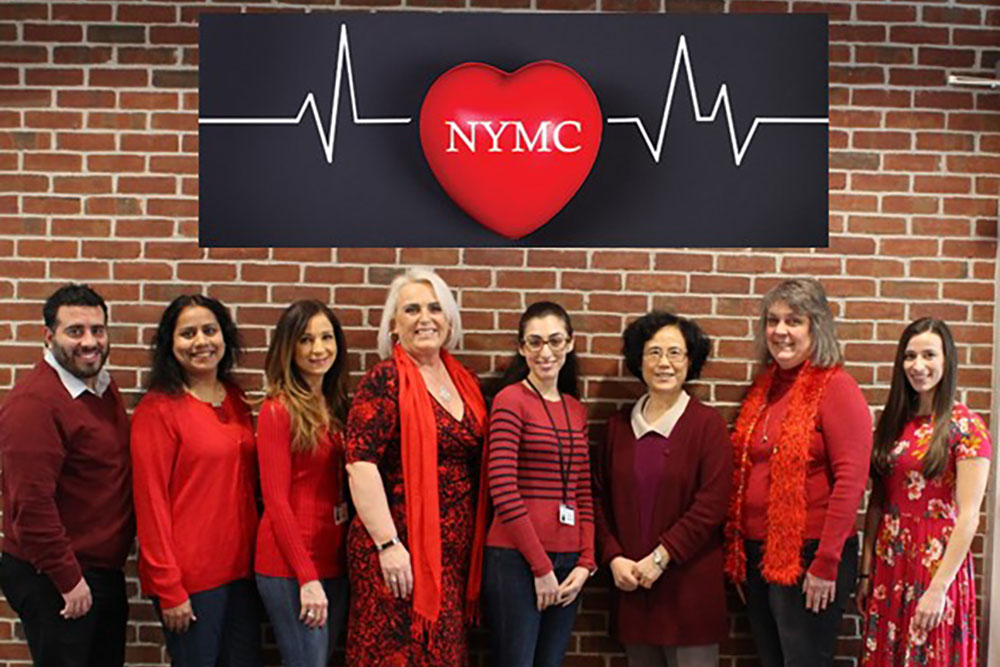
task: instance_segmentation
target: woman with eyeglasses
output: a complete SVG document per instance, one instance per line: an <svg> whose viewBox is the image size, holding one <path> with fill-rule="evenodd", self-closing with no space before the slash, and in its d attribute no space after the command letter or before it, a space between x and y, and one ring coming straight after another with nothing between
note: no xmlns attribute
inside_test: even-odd
<svg viewBox="0 0 1000 667"><path fill-rule="evenodd" d="M695 322L663 311L653 311L632 322L623 333L623 352L627 368L646 386L646 394L610 418L601 458L595 462L595 513L601 561L610 565L614 584L612 603L613 635L624 645L630 667L717 667L719 642L728 635L723 570L722 529L731 488L732 463L731 446L725 422L717 412L683 390L686 383L697 379L709 353L710 341Z"/></svg>
<svg viewBox="0 0 1000 667"><path fill-rule="evenodd" d="M488 482L495 512L486 540L484 590L490 638L491 664L500 667L545 667L561 665L574 623L580 590L596 567L594 557L594 531L585 407L578 401L577 362L573 349L573 330L568 313L557 303L537 302L528 307L519 320L517 354L498 383L501 388L493 402L490 419Z"/></svg>

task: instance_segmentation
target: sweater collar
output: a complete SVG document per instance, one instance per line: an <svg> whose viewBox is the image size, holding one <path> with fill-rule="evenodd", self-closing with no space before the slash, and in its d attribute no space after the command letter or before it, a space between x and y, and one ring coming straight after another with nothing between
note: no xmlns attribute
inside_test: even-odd
<svg viewBox="0 0 1000 667"><path fill-rule="evenodd" d="M76 399L85 392L89 392L101 398L110 384L111 379L108 370L102 367L97 375L96 390L92 388L67 370L57 361L50 350L45 350L44 361L56 371L63 385L72 398Z"/></svg>
<svg viewBox="0 0 1000 667"><path fill-rule="evenodd" d="M690 400L690 396L682 389L674 405L665 412L651 424L647 422L643 415L643 410L650 396L648 392L641 397L634 405L631 414L631 424L636 440L651 432L655 432L665 438L669 437L681 416L684 412Z"/></svg>

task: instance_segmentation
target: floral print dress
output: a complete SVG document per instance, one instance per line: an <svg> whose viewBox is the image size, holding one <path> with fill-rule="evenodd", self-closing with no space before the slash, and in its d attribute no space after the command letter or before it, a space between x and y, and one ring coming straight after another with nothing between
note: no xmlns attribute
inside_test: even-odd
<svg viewBox="0 0 1000 667"><path fill-rule="evenodd" d="M965 459L991 456L991 445L986 428L980 417L959 403L953 408L949 444L949 458L945 471L931 480L923 476L922 467L933 428L931 417L918 417L906 424L891 454L892 466L890 475L883 480L885 491L883 513L875 546L875 563L865 625L861 665L865 667L977 667L976 597L971 553L967 556L947 592L942 622L928 633L911 627L919 600L929 585L939 565L957 518L955 495L956 462Z"/></svg>

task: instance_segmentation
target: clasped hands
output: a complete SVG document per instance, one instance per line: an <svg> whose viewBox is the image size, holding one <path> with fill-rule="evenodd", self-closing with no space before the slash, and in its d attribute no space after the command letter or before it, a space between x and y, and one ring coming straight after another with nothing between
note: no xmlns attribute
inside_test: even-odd
<svg viewBox="0 0 1000 667"><path fill-rule="evenodd" d="M549 607L558 605L565 607L571 605L576 599L585 582L590 577L590 572L582 566L576 566L561 583L557 579L555 573L551 571L544 575L534 578L534 583L536 595L536 602L538 611L542 611Z"/></svg>
<svg viewBox="0 0 1000 667"><path fill-rule="evenodd" d="M640 560L635 561L624 556L617 556L611 561L610 566L615 586L620 590L627 592L635 591L638 587L650 589L663 573L670 558L667 551L658 545L656 550L660 550L663 566L657 564L654 559L655 550Z"/></svg>

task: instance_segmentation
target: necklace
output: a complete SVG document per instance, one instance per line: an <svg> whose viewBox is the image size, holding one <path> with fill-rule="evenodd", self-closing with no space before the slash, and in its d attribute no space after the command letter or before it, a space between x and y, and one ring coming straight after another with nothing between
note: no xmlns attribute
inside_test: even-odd
<svg viewBox="0 0 1000 667"><path fill-rule="evenodd" d="M442 403L449 403L454 396L445 383L436 372L432 375L430 375L430 370L425 373L425 369L421 366L421 372L425 374L425 380L432 379L438 386L436 393Z"/></svg>

